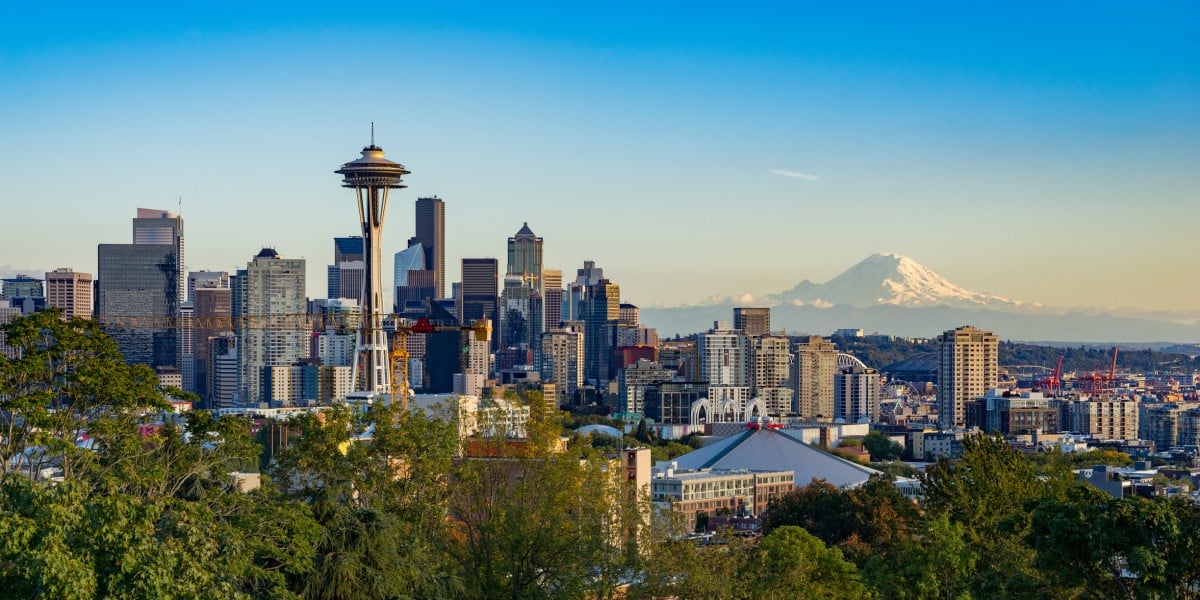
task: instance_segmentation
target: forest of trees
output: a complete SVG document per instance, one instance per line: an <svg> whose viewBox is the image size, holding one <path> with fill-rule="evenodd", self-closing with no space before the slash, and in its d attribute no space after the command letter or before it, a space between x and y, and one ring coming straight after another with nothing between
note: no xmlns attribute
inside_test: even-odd
<svg viewBox="0 0 1200 600"><path fill-rule="evenodd" d="M774 502L766 518L766 535L754 540L729 535L704 545L686 538L670 518L649 518L622 470L582 440L560 449L564 423L556 414L536 413L525 445L480 439L479 459L463 459L454 422L378 405L364 411L343 407L298 417L289 423L291 444L270 455L258 490L237 492L229 473L257 469L262 450L246 420L200 412L151 428L146 421L169 408L149 368L124 364L114 344L95 324L49 312L15 320L3 329L20 358L0 357L0 598L730 598L1193 597L1200 584L1200 518L1192 504L1176 500L1113 499L1075 482L1060 461L1034 465L994 438L970 438L961 461L939 463L925 476L926 502L914 505L882 477L847 492L816 481Z"/></svg>

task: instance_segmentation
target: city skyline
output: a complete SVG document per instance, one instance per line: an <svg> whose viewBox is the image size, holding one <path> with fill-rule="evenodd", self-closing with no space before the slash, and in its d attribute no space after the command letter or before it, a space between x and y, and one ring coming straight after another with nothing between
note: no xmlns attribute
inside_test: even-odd
<svg viewBox="0 0 1200 600"><path fill-rule="evenodd" d="M410 189L393 195L383 254L391 257L415 233L410 202L434 195L445 200L446 265L477 257L504 258L506 239L525 222L545 240L544 267L571 272L587 259L603 267L629 301L644 306L696 303L714 295L769 295L803 280L826 281L871 252L909 255L967 288L1041 304L1200 309L1200 281L1188 276L1200 242L1190 233L1200 218L1195 169L1200 153L1200 76L1195 68L1197 7L1178 2L1136 12L1114 3L1089 5L1086 13L1030 5L991 15L961 7L878 7L866 14L809 6L748 9L740 13L639 7L637 12L583 8L551 13L530 9L444 13L433 7L378 8L371 20L337 14L282 12L262 4L245 11L122 13L86 7L55 14L54 37L31 25L52 16L29 4L6 8L0 74L11 88L0 100L8 141L0 150L0 196L13 225L0 240L0 274L42 275L61 266L97 275L96 246L128 236L128 218L139 206L179 212L188 224L187 270L235 270L265 245L307 262L308 296L321 297L330 239L357 233L354 209L329 168L368 143L369 122L377 122L379 144L412 170ZM366 52L393 61L365 103L344 82L340 69ZM77 170L65 179L50 156L70 159ZM281 213L287 227L265 232L260 224Z"/></svg>

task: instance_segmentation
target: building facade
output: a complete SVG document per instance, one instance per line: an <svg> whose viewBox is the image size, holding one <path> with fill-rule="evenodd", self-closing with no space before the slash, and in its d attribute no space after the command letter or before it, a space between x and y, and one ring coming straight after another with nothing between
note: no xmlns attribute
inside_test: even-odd
<svg viewBox="0 0 1200 600"><path fill-rule="evenodd" d="M445 208L443 200L435 196L417 199L415 205L415 235L413 239L421 244L425 252L425 269L433 272L435 298L442 298L445 290Z"/></svg>
<svg viewBox="0 0 1200 600"><path fill-rule="evenodd" d="M734 328L742 331L749 336L760 336L770 334L770 308L764 307L739 307L733 309L734 321Z"/></svg>
<svg viewBox="0 0 1200 600"><path fill-rule="evenodd" d="M285 259L272 249L264 247L234 279L235 317L243 318L241 327L236 330L239 372L239 397L242 404L251 405L266 401L266 391L263 386L263 372L267 367L290 366L309 357L309 332L299 327L268 326L273 323L298 321L297 317L306 314L305 285L305 259Z"/></svg>
<svg viewBox="0 0 1200 600"><path fill-rule="evenodd" d="M938 392L937 399L939 428L944 431L960 429L966 426L965 403L974 398L983 396L988 390L996 387L998 379L998 337L990 332L980 330L972 326L964 326L944 333L938 338L939 348Z"/></svg>
<svg viewBox="0 0 1200 600"><path fill-rule="evenodd" d="M76 272L68 268L58 268L45 274L45 290L47 306L61 308L67 318L91 318L93 313L93 280L92 275L88 273Z"/></svg>
<svg viewBox="0 0 1200 600"><path fill-rule="evenodd" d="M835 405L834 382L837 371L838 354L836 345L819 336L810 336L797 344L795 348L795 363L793 383L796 394L795 410L797 415L807 419L814 419L818 421L832 421L835 417Z"/></svg>

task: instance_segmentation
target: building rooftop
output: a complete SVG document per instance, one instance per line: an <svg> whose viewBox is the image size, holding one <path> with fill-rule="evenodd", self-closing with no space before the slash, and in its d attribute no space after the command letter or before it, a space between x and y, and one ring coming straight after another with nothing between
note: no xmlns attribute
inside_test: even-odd
<svg viewBox="0 0 1200 600"><path fill-rule="evenodd" d="M774 471L791 470L794 474L794 483L798 488L807 485L814 479L822 479L837 487L846 488L859 486L880 471L837 457L808 445L796 434L784 429L759 429L745 431L710 443L697 450L674 459L677 468L687 470L716 469L746 469L754 471Z"/></svg>

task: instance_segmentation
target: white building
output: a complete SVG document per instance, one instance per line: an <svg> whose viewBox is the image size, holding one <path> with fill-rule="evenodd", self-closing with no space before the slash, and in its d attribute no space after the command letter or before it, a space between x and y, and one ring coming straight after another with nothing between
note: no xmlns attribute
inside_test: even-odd
<svg viewBox="0 0 1200 600"><path fill-rule="evenodd" d="M240 402L250 404L263 403L264 391L262 386L263 368L273 366L289 366L309 356L308 332L303 326L307 306L305 299L305 261L301 259L284 259L273 249L265 248L248 263L246 270L239 270L234 287L235 317L241 317L244 324L237 332L238 344Z"/></svg>
<svg viewBox="0 0 1200 600"><path fill-rule="evenodd" d="M847 423L876 422L879 418L880 378L877 370L869 368L858 359L848 354L838 354L838 372L834 378L834 417Z"/></svg>

